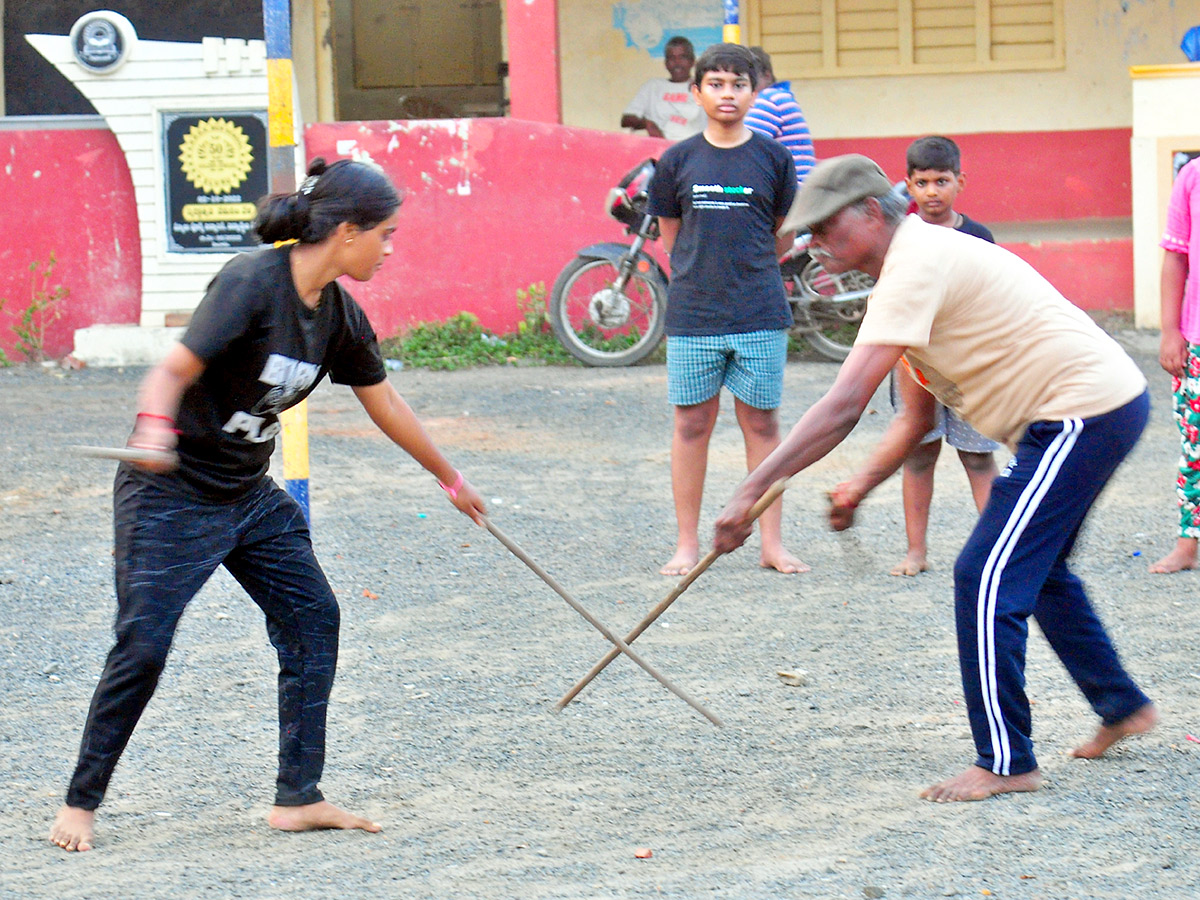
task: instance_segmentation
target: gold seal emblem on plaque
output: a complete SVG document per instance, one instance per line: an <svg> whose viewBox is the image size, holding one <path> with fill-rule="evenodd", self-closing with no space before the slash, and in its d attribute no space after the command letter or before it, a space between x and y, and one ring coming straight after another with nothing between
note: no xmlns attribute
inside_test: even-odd
<svg viewBox="0 0 1200 900"><path fill-rule="evenodd" d="M223 118L210 118L194 124L182 139L179 156L184 175L198 190L211 194L222 194L237 188L249 175L253 158L251 143L241 127Z"/></svg>

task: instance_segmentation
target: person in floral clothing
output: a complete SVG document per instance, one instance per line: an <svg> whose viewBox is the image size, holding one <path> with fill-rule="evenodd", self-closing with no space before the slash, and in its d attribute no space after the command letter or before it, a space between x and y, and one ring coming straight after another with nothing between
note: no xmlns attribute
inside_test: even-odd
<svg viewBox="0 0 1200 900"><path fill-rule="evenodd" d="M1166 228L1160 244L1165 250L1161 278L1161 322L1160 365L1172 378L1175 418L1181 433L1181 455L1177 488L1180 519L1180 530L1175 549L1149 567L1152 573L1167 574L1196 568L1197 542L1200 537L1200 280L1194 274L1200 264L1200 229L1192 224L1200 219L1200 160L1191 160L1178 171L1169 203Z"/></svg>

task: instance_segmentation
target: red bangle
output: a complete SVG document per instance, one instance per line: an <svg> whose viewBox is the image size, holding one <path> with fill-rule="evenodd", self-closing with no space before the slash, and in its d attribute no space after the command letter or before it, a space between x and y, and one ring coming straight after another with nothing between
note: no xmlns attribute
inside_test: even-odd
<svg viewBox="0 0 1200 900"><path fill-rule="evenodd" d="M177 435L181 434L181 431L175 427L175 420L168 416L144 412L140 412L136 414L136 419L147 418L162 421L168 423L172 432Z"/></svg>
<svg viewBox="0 0 1200 900"><path fill-rule="evenodd" d="M438 486L448 494L452 500L457 500L458 491L462 488L464 479L460 471L455 470L456 477L454 481L451 485L447 485L438 480Z"/></svg>

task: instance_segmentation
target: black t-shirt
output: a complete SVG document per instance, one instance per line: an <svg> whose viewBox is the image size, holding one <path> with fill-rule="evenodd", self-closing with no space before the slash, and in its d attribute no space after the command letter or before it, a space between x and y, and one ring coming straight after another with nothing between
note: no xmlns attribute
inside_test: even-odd
<svg viewBox="0 0 1200 900"><path fill-rule="evenodd" d="M207 364L202 376L184 394L178 415L180 475L189 486L208 498L233 500L248 490L266 473L279 429L278 413L302 401L328 372L332 381L352 386L369 386L383 381L386 375L376 337L362 309L336 281L324 287L317 309L308 309L296 292L290 268L290 246L241 254L230 260L212 280L181 342Z"/></svg>
<svg viewBox="0 0 1200 900"><path fill-rule="evenodd" d="M993 235L987 227L976 221L971 219L964 214L960 213L961 221L955 228L955 230L977 237L992 243L995 243Z"/></svg>
<svg viewBox="0 0 1200 900"><path fill-rule="evenodd" d="M661 157L648 190L650 214L682 220L671 255L671 275L665 324L668 335L715 335L787 328L793 323L775 252L775 221L787 214L796 190L795 168L790 153L780 143L753 132L749 141L731 149L714 147L700 134L671 146Z"/></svg>

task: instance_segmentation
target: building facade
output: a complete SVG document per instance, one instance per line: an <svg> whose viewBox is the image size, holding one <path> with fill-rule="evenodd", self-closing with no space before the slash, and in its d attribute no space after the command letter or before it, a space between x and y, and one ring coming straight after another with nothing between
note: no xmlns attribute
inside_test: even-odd
<svg viewBox="0 0 1200 900"><path fill-rule="evenodd" d="M622 235L601 209L605 189L642 157L660 154L661 143L620 133L620 112L643 80L663 74L662 46L672 34L686 34L700 49L721 37L721 0L373 0L292 0L292 38L298 117L325 152L368 147L408 194L404 214L422 234L441 234L420 259L362 288L388 329L478 306L486 325L502 328L517 321L516 291L551 281L576 247ZM854 151L874 156L895 179L903 176L903 150L916 135L946 133L962 145L969 186L961 205L1085 308L1130 310L1133 302L1130 142L1135 118L1130 68L1184 63L1179 39L1200 17L1199 0L743 0L740 11L744 43L760 44L772 55L778 78L790 80L810 125L819 157ZM6 216L0 258L0 298L22 294L27 263L54 253L72 305L54 327L52 351L70 350L70 331L89 320L156 327L140 307L141 264L132 186L122 171L122 153L84 93L31 46L26 34L64 34L96 4L69 0L0 0L4 27L3 135L10 163L1 176L28 216ZM103 6L129 18L143 41L200 42L204 38L262 40L261 3L256 0L196 0L183 4L115 0ZM514 268L508 246L516 239L536 250ZM477 262L464 285L464 253ZM1 311L0 347L10 346Z"/></svg>

